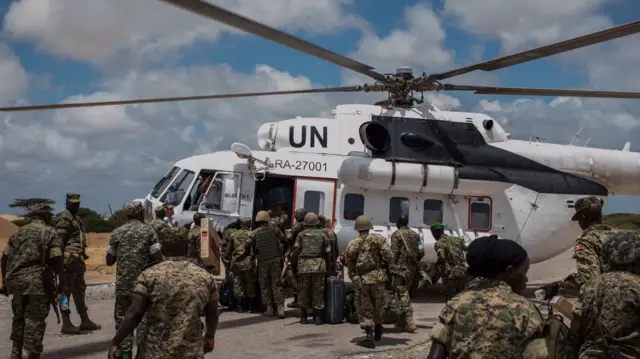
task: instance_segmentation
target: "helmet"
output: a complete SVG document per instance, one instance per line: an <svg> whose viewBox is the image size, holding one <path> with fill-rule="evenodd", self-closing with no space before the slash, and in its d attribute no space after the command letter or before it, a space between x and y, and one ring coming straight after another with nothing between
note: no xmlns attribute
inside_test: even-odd
<svg viewBox="0 0 640 359"><path fill-rule="evenodd" d="M584 211L585 212L598 213L602 211L603 205L603 201L597 197L593 196L589 196L581 198L576 201L574 206L576 213L572 216L572 220L575 221L578 219L578 215Z"/></svg>
<svg viewBox="0 0 640 359"><path fill-rule="evenodd" d="M320 223L319 222L317 215L314 213L310 212L306 214L304 218L304 226L316 226Z"/></svg>
<svg viewBox="0 0 640 359"><path fill-rule="evenodd" d="M239 217L240 224L239 222L240 227L247 228L249 228L251 225L251 218L247 217L241 217L240 219Z"/></svg>
<svg viewBox="0 0 640 359"><path fill-rule="evenodd" d="M354 228L357 231L363 231L373 229L373 225L370 217L362 215L357 217L355 221Z"/></svg>
<svg viewBox="0 0 640 359"><path fill-rule="evenodd" d="M266 211L259 211L256 216L255 219L256 222L268 222L270 219L269 213Z"/></svg>
<svg viewBox="0 0 640 359"><path fill-rule="evenodd" d="M126 216L130 218L139 216L144 215L144 208L140 202L136 201L133 202L125 204L123 211Z"/></svg>
<svg viewBox="0 0 640 359"><path fill-rule="evenodd" d="M154 211L157 217L166 215L165 214L165 207L163 205L159 205L154 208Z"/></svg>
<svg viewBox="0 0 640 359"><path fill-rule="evenodd" d="M318 215L318 220L320 225L324 226L326 222L326 217L323 215Z"/></svg>
<svg viewBox="0 0 640 359"><path fill-rule="evenodd" d="M294 218L298 221L303 221L305 216L307 213L306 209L302 208L299 208L295 210Z"/></svg>
<svg viewBox="0 0 640 359"><path fill-rule="evenodd" d="M632 232L619 232L614 234L611 238L604 243L602 249L602 255L604 260L610 264L615 265L622 265L633 264L640 256L640 237Z"/></svg>

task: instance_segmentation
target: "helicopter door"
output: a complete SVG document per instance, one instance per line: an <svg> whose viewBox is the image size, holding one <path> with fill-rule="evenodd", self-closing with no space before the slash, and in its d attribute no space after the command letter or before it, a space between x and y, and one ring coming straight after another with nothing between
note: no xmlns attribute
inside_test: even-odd
<svg viewBox="0 0 640 359"><path fill-rule="evenodd" d="M308 211L319 215L323 215L328 219L330 219L332 224L334 223L335 213L335 204L336 180L329 180L296 178L295 183L294 198L294 210L298 208L304 208Z"/></svg>

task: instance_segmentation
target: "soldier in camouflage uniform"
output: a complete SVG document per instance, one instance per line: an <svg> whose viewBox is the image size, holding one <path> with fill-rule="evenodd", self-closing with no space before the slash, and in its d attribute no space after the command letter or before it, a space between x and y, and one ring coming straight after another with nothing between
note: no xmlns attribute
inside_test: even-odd
<svg viewBox="0 0 640 359"><path fill-rule="evenodd" d="M305 215L304 222L305 229L301 232L298 235L292 251L292 262L296 264L298 276L299 302L301 313L300 323L305 324L307 323L308 310L313 310L314 324L321 325L324 321L324 299L325 277L328 261L331 256L331 241L323 230L317 227L319 223L316 214L310 212Z"/></svg>
<svg viewBox="0 0 640 359"><path fill-rule="evenodd" d="M69 310L62 313L63 324L60 332L66 334L79 334L81 330L99 330L101 326L91 321L87 314L87 308L85 304L86 283L84 278L86 270L85 260L88 258L85 253L87 245L86 240L86 236L83 224L77 214L80 207L80 195L76 193L67 193L66 198L66 209L58 215L55 221L56 230L61 241L65 265L65 273L77 311L81 318L80 328L76 327L71 323Z"/></svg>
<svg viewBox="0 0 640 359"><path fill-rule="evenodd" d="M270 219L269 220L270 225L274 226L284 232L289 226L289 220L287 214L283 211L282 206L283 208L283 202L278 202L274 204L269 212Z"/></svg>
<svg viewBox="0 0 640 359"><path fill-rule="evenodd" d="M574 307L573 314L572 329L582 343L579 354L580 359L597 358L610 358L614 356L604 354L607 349L612 352L617 351L621 354L618 358L640 358L640 286L640 237L631 232L620 232L613 235L608 241L603 244L601 255L604 261L608 266L608 272L599 275L581 287L579 300Z"/></svg>
<svg viewBox="0 0 640 359"><path fill-rule="evenodd" d="M468 282L468 278L466 269L467 265L464 252L464 244L461 238L453 236L448 236L444 234L444 225L437 223L430 226L431 232L436 241L434 245L438 258L437 262L442 280L447 301L464 290Z"/></svg>
<svg viewBox="0 0 640 359"><path fill-rule="evenodd" d="M154 229L159 239L160 240L168 235L168 230L172 227L164 220L163 220L165 212L165 208L162 206L157 206L154 210L155 214L155 218L149 223Z"/></svg>
<svg viewBox="0 0 640 359"><path fill-rule="evenodd" d="M357 305L359 313L360 327L366 332L366 339L360 344L375 349L374 334L376 342L380 340L382 335L382 330L385 286L389 278L386 270L393 262L393 254L386 239L376 234L368 233L373 227L371 219L366 216L358 216L355 221L354 229L360 234L350 242L345 253L346 265L349 271L349 275L354 285L360 288L359 293L360 299Z"/></svg>
<svg viewBox="0 0 640 359"><path fill-rule="evenodd" d="M328 271L329 275L333 276L337 276L336 262L339 256L338 241L336 233L332 229L332 225L331 221L327 219L324 215L318 215L319 224L318 227L322 229L325 234L330 239L331 243L331 256L329 260L328 267Z"/></svg>
<svg viewBox="0 0 640 359"><path fill-rule="evenodd" d="M161 248L158 237L152 226L144 223L144 208L140 202L133 202L125 205L123 211L129 220L129 222L115 229L111 234L106 256L106 263L110 266L117 263L116 276L114 317L116 325L116 329L120 326L127 309L131 305L134 285L137 277L152 261L162 261ZM130 336L125 339L120 346L119 356L125 359L132 359L133 338ZM169 233L173 230L178 228L170 228Z"/></svg>
<svg viewBox="0 0 640 359"><path fill-rule="evenodd" d="M285 233L286 234L288 250L285 254L285 260L288 265L285 274L285 276L291 284L291 288L293 299L293 301L286 305L290 308L298 308L298 293L297 274L294 267L291 263L291 251L292 249L298 234L304 229L304 223L303 225L304 218L307 212L304 208L299 208L295 210L294 220L295 218L295 223L291 229L287 229Z"/></svg>
<svg viewBox="0 0 640 359"><path fill-rule="evenodd" d="M253 305L256 295L255 258L250 247L251 219L243 216L240 220L240 229L234 232L231 236L229 244L224 255L230 262L229 270L233 272L233 287L234 297L238 300L236 312L242 312L246 310L253 312Z"/></svg>
<svg viewBox="0 0 640 359"><path fill-rule="evenodd" d="M391 248L394 259L392 269L394 275L393 286L397 293L403 308L402 313L404 316L397 325L407 332L413 332L418 329L413 318L413 310L409 292L413 283L418 270L418 264L424 255L424 250L420 248L421 241L419 235L408 227L408 217L405 215L401 215L396 222L398 230L393 233L391 237Z"/></svg>
<svg viewBox="0 0 640 359"><path fill-rule="evenodd" d="M109 358L113 359L122 342L131 335L143 316L148 317L148 339L139 344L136 359L178 358L204 358L204 355L214 349L216 331L218 323L218 291L214 277L204 269L192 263L186 258L187 244L185 231L170 231L170 235L162 244L162 252L166 259L146 269L138 276L133 289L133 300L121 325L110 343ZM204 312L206 328L203 336L201 316Z"/></svg>
<svg viewBox="0 0 640 359"><path fill-rule="evenodd" d="M221 253L226 253L228 245L229 245L232 234L236 231L240 229L240 219L238 219L231 223L224 228L222 232L221 241ZM222 260L225 267L225 272L229 266L229 262L228 259L223 257Z"/></svg>
<svg viewBox="0 0 640 359"><path fill-rule="evenodd" d="M556 295L559 289L571 289L578 290L581 286L605 271L601 256L601 247L616 231L614 228L602 223L602 213L603 201L595 196L589 196L577 200L575 204L576 213L572 216L572 221L577 221L583 232L577 239L574 246L574 257L576 261L577 273L573 273L562 280L543 287L546 293L548 299Z"/></svg>
<svg viewBox="0 0 640 359"><path fill-rule="evenodd" d="M34 205L31 212L32 222L20 228L11 236L2 256L1 266L3 285L2 292L6 295L13 294L11 304L13 315L11 338L13 345L10 359L22 358L23 349L29 354L28 359L39 358L43 350L43 339L46 327L46 319L49 313L53 288L52 277L47 278L47 272L53 267L60 278L62 290L68 296L70 292L64 273L63 260L60 240L55 230L48 226L52 218L52 208L47 204ZM47 283L48 278L52 281Z"/></svg>
<svg viewBox="0 0 640 359"><path fill-rule="evenodd" d="M286 238L283 232L279 228L269 225L269 214L265 211L259 211L255 217L255 221L258 227L251 232L249 242L256 256L257 262L257 267L262 301L266 308L264 315L270 317L274 315L275 308L280 319L284 319L285 315L284 310L284 305L283 284L281 278L283 251L283 247L286 247Z"/></svg>
<svg viewBox="0 0 640 359"><path fill-rule="evenodd" d="M448 301L440 313L438 322L433 328L431 334L432 344L428 358L432 359L459 358L549 358L543 331L544 322L540 312L533 303L521 295L526 288L529 259L525 250L514 241L487 237L474 239L467 251L470 275L490 279L483 286L460 294Z"/></svg>
<svg viewBox="0 0 640 359"><path fill-rule="evenodd" d="M193 216L193 228L190 229L188 233L188 245L187 258L197 265L204 267L204 264L201 258L201 221L206 217L200 213L195 213Z"/></svg>

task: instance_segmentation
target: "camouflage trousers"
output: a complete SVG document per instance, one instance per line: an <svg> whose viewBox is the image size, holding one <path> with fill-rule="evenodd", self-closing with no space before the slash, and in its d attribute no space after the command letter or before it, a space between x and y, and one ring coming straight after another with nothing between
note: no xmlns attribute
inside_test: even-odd
<svg viewBox="0 0 640 359"><path fill-rule="evenodd" d="M85 278L86 266L83 260L79 259L72 260L65 267L65 273L74 303L78 314L82 315L87 313L87 308L85 303L86 285Z"/></svg>
<svg viewBox="0 0 640 359"><path fill-rule="evenodd" d="M397 275L394 276L393 286L398 295L400 303L401 309L402 314L406 316L413 316L413 310L412 303L410 297L410 291L416 272L416 268L409 268L406 273L406 277Z"/></svg>
<svg viewBox="0 0 640 359"><path fill-rule="evenodd" d="M117 295L115 299L115 303L114 316L116 327L116 332L123 320L125 314L132 302L132 298L129 296L125 296ZM133 347L133 333L126 338L122 341L118 347L119 351L131 351Z"/></svg>
<svg viewBox="0 0 640 359"><path fill-rule="evenodd" d="M233 271L233 289L234 297L238 299L247 298L252 299L256 297L256 292L255 294L256 286L256 281L255 274L253 270L249 270L245 271Z"/></svg>
<svg viewBox="0 0 640 359"><path fill-rule="evenodd" d="M46 319L49 313L51 304L45 295L13 295L11 304L13 315L11 338L22 349L30 353L37 354L42 353L43 349L43 340L46 328Z"/></svg>
<svg viewBox="0 0 640 359"><path fill-rule="evenodd" d="M319 310L323 310L325 305L324 300L325 278L325 273L298 273L298 303L300 308Z"/></svg>
<svg viewBox="0 0 640 359"><path fill-rule="evenodd" d="M467 276L462 278L442 278L445 293L447 301L449 300L466 289L468 282Z"/></svg>
<svg viewBox="0 0 640 359"><path fill-rule="evenodd" d="M265 306L272 305L284 305L283 284L281 278L281 270L282 270L280 258L275 258L258 263L258 273L261 295L262 301Z"/></svg>
<svg viewBox="0 0 640 359"><path fill-rule="evenodd" d="M385 284L363 284L360 292L359 315L360 327L365 330L374 328L374 324L383 324L384 306L384 300Z"/></svg>
<svg viewBox="0 0 640 359"><path fill-rule="evenodd" d="M285 272L285 279L286 281L289 285L291 289L292 295L298 295L298 279L296 273L295 274L293 270L290 265Z"/></svg>

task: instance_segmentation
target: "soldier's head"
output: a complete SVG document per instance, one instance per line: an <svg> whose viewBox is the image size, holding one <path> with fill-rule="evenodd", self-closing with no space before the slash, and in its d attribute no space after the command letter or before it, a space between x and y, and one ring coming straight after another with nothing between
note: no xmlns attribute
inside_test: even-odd
<svg viewBox="0 0 640 359"><path fill-rule="evenodd" d="M80 205L80 194L70 192L66 194L66 209L70 211L71 213L75 214L79 211Z"/></svg>
<svg viewBox="0 0 640 359"><path fill-rule="evenodd" d="M507 239L498 239L497 236L479 237L472 242L467 249L466 259L468 266L467 273L471 276L503 281L510 285L513 291L520 294L526 289L527 277L530 262L526 251L521 245L514 241Z"/></svg>
<svg viewBox="0 0 640 359"><path fill-rule="evenodd" d="M640 268L640 236L639 236L632 232L620 232L616 233L602 245L602 256L610 271L629 271L637 273Z"/></svg>
<svg viewBox="0 0 640 359"><path fill-rule="evenodd" d="M439 223L435 223L430 226L430 230L433 236L436 241L440 239L444 234L444 230L445 228L443 224Z"/></svg>
<svg viewBox="0 0 640 359"><path fill-rule="evenodd" d="M373 225L370 217L362 215L356 218L354 225L354 229L359 232L360 235L368 233L372 228L373 230Z"/></svg>
<svg viewBox="0 0 640 359"><path fill-rule="evenodd" d="M318 218L316 214L311 212L308 212L305 216L303 224L304 224L304 227L309 228L313 228L318 226L319 222Z"/></svg>
<svg viewBox="0 0 640 359"><path fill-rule="evenodd" d="M268 212L266 211L260 211L256 214L255 221L257 225L257 226L261 226L268 225L269 223L270 217Z"/></svg>
<svg viewBox="0 0 640 359"><path fill-rule="evenodd" d="M283 202L277 202L272 205L270 210L273 216L278 216L282 214L282 212L284 204Z"/></svg>
<svg viewBox="0 0 640 359"><path fill-rule="evenodd" d="M239 228L246 229L252 228L251 227L251 218L247 217L242 217L238 219L239 221Z"/></svg>
<svg viewBox="0 0 640 359"><path fill-rule="evenodd" d="M183 227L173 227L169 229L167 235L163 238L161 243L162 251L164 255L169 257L176 256L183 256L187 253L188 241L188 234L189 230Z"/></svg>
<svg viewBox="0 0 640 359"><path fill-rule="evenodd" d="M44 221L46 224L50 224L52 219L53 213L53 209L50 204L44 203L37 203L30 207L29 216L30 218Z"/></svg>
<svg viewBox="0 0 640 359"><path fill-rule="evenodd" d="M301 222L303 221L305 216L307 213L307 211L303 208L299 208L295 210L294 217L297 222Z"/></svg>
<svg viewBox="0 0 640 359"><path fill-rule="evenodd" d="M193 215L193 222L195 225L196 226L200 226L201 224L202 219L206 218L205 217L204 214L198 212Z"/></svg>
<svg viewBox="0 0 640 359"><path fill-rule="evenodd" d="M166 203L165 205L164 203L165 212L165 216L171 218L174 214L174 207L172 204L168 203Z"/></svg>
<svg viewBox="0 0 640 359"><path fill-rule="evenodd" d="M317 226L319 228L324 228L327 221L326 217L323 215L317 215L318 221L319 222Z"/></svg>
<svg viewBox="0 0 640 359"><path fill-rule="evenodd" d="M126 217L130 220L135 220L144 221L144 208L141 202L136 201L125 204L123 211Z"/></svg>
<svg viewBox="0 0 640 359"><path fill-rule="evenodd" d="M163 219L165 216L165 207L161 205L160 206L156 206L154 209L155 218L158 219Z"/></svg>
<svg viewBox="0 0 640 359"><path fill-rule="evenodd" d="M408 216L403 214L398 217L396 223L397 228L399 229L403 227L407 227L408 225Z"/></svg>
<svg viewBox="0 0 640 359"><path fill-rule="evenodd" d="M572 217L572 221L577 221L579 225L583 230L594 224L602 222L602 217L603 201L597 197L593 196L589 196L578 199L575 203L575 209L576 213Z"/></svg>

